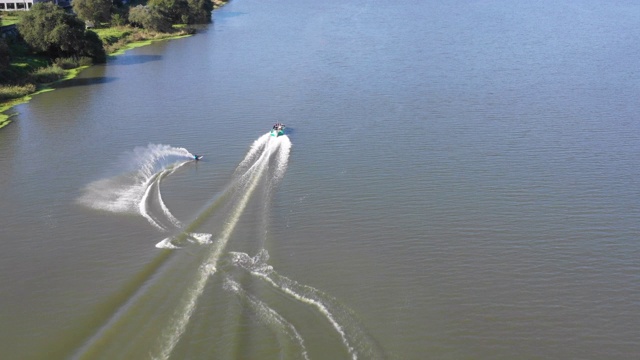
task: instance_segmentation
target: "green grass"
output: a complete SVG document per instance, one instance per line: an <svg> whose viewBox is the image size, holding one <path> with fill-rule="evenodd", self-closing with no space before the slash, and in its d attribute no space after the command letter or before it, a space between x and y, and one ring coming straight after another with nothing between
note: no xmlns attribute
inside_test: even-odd
<svg viewBox="0 0 640 360"><path fill-rule="evenodd" d="M96 32L102 41L106 44L111 44L115 43L119 40L127 37L132 34L132 29L128 27L109 27L111 28L106 28L92 29L92 31Z"/></svg>
<svg viewBox="0 0 640 360"><path fill-rule="evenodd" d="M18 68L31 69L31 70L39 68L49 66L49 61L46 57L32 56L24 55L26 56L16 56L12 62L11 61L11 66Z"/></svg>
<svg viewBox="0 0 640 360"><path fill-rule="evenodd" d="M44 68L40 68L35 71L31 74L32 78L34 79L36 83L45 84L51 83L61 79L65 76L65 70L60 67L56 65L52 65Z"/></svg>
<svg viewBox="0 0 640 360"><path fill-rule="evenodd" d="M2 26L4 26L16 24L20 21L20 12L15 11L17 12L0 12L0 19Z"/></svg>
<svg viewBox="0 0 640 360"><path fill-rule="evenodd" d="M191 35L192 33L189 28L176 29L177 33L161 33L128 26L94 29L103 42L107 54L111 56L119 55L128 50L134 48L148 45L155 41L173 39Z"/></svg>

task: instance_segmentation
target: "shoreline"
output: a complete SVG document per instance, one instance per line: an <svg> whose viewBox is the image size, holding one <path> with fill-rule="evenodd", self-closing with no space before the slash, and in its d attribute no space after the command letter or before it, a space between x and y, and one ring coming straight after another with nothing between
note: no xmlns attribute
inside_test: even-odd
<svg viewBox="0 0 640 360"><path fill-rule="evenodd" d="M5 127L14 122L10 119L19 113L15 112L7 114L6 112L19 105L27 103L36 95L47 92L56 90L55 85L75 78L83 70L93 65L81 66L73 69L65 70L66 75L62 78L50 83L41 84L39 89L34 92L19 98L11 99L0 103L0 132ZM128 43L112 53L107 54L107 60L106 65L114 57L124 54L126 51L141 47L147 46L155 42L173 40L192 36L196 34L181 34L155 39L147 39ZM219 0L213 0L214 8L213 12L228 3L228 0L221 1Z"/></svg>

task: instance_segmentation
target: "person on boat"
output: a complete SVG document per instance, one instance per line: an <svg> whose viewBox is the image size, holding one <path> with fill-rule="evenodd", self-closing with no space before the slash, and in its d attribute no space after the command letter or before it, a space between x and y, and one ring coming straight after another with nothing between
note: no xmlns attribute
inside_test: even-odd
<svg viewBox="0 0 640 360"><path fill-rule="evenodd" d="M197 162L200 158L200 156L199 155L195 155L194 153L194 158Z"/></svg>

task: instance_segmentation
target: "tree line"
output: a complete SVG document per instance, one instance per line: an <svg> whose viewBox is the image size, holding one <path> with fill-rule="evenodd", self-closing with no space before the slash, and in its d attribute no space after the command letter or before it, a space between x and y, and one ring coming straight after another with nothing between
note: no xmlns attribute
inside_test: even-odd
<svg viewBox="0 0 640 360"><path fill-rule="evenodd" d="M203 24L211 22L211 14L214 7L212 0L150 0L126 5L120 0L72 0L72 13L50 2L35 3L30 11L22 13L17 26L19 35L15 38L0 38L0 84L6 84L16 80L16 76L12 71L11 62L19 53L22 57L31 55L47 59L50 64L60 63L60 59L86 59L91 63L100 63L106 61L105 45L96 32L89 28L96 27L129 26L155 32L172 33L176 24Z"/></svg>

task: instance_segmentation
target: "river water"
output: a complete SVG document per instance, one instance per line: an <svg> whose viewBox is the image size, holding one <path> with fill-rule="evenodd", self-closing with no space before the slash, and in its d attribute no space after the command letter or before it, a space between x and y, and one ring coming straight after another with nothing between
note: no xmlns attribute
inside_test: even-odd
<svg viewBox="0 0 640 360"><path fill-rule="evenodd" d="M129 51L15 108L14 123L0 131L0 316L0 347L3 359L633 359L640 354L640 23L640 4L633 1L383 1L379 0L275 1L235 0L214 14L214 23L193 37L159 43ZM270 137L267 132L276 120L288 124L286 137ZM192 154L204 154L202 161L190 161Z"/></svg>

